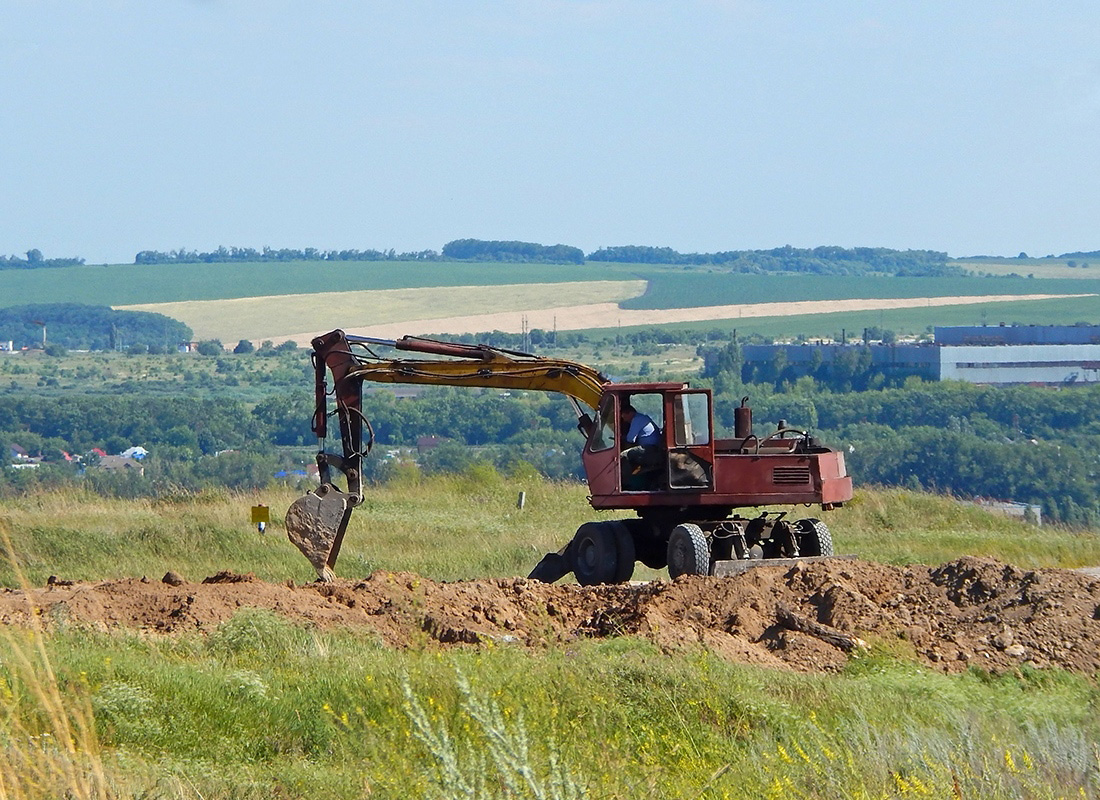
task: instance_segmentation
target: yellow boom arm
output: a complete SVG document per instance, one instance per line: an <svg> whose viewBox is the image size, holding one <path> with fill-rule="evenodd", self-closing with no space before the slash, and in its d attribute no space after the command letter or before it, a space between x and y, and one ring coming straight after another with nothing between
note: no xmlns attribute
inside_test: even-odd
<svg viewBox="0 0 1100 800"><path fill-rule="evenodd" d="M342 456L320 450L317 456L321 486L293 503L286 516L288 536L311 562L322 580L330 580L352 509L362 501L362 460L370 450L371 440L363 446L363 427L371 428L360 410L362 381L443 386L457 386L545 391L564 394L571 400L578 417L578 425L586 434L592 419L580 406L596 409L608 379L599 372L583 364L488 346L445 342L413 337L391 340L355 336L336 330L312 340L316 405L312 426L320 441L326 439L329 398L327 376L331 374L336 416L341 430ZM386 358L378 356L373 349L380 346L427 355L433 358ZM333 469L347 476L348 492L341 491L332 484Z"/></svg>

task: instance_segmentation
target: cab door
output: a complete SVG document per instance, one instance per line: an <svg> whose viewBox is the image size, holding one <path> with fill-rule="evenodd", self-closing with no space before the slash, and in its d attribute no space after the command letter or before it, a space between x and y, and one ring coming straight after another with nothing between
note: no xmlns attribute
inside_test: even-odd
<svg viewBox="0 0 1100 800"><path fill-rule="evenodd" d="M670 490L714 490L714 448L711 393L706 390L686 390L668 395L665 419L671 423L665 439L669 443L668 472L668 485Z"/></svg>
<svg viewBox="0 0 1100 800"><path fill-rule="evenodd" d="M582 462L589 487L593 495L610 495L619 491L620 470L619 465L619 415L617 397L611 393L605 393L597 410L593 426L582 454Z"/></svg>

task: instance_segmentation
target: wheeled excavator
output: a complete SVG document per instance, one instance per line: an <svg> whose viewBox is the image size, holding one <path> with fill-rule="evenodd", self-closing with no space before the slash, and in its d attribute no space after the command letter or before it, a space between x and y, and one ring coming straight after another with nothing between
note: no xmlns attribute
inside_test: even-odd
<svg viewBox="0 0 1100 800"><path fill-rule="evenodd" d="M828 557L834 553L831 534L820 519L787 520L787 513L759 509L773 506L818 505L824 512L841 506L853 496L842 453L782 421L769 434L755 435L747 397L736 410L733 438L714 436L712 391L682 382L616 383L584 364L500 348L407 336L396 340L350 335L339 329L312 339L316 405L311 425L318 438L319 487L293 503L286 514L287 535L311 562L321 580L330 582L352 512L364 499L363 463L373 445L374 433L362 410L363 382L532 390L560 393L572 404L584 442L581 457L594 510L631 512L628 518L583 523L563 549L543 557L528 577L550 583L572 573L581 585L627 582L638 561L653 569L668 568L669 576L722 574L722 565L786 558ZM620 411L628 404L652 417L660 433L659 458L644 469L630 469L620 454L626 447ZM326 450L329 421L334 415L340 434L340 453ZM750 516L741 516L742 509L756 509Z"/></svg>

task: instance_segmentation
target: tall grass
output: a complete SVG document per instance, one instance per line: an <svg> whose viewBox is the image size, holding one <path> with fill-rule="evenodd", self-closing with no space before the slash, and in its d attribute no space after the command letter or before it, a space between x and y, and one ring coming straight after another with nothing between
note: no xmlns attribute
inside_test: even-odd
<svg viewBox="0 0 1100 800"><path fill-rule="evenodd" d="M816 798L889 797L1040 798L1100 796L1096 747L1100 732L1095 682L1055 671L945 676L918 667L880 648L855 660L839 675L800 675L726 663L701 650L670 657L648 642L633 639L587 642L534 654L506 646L442 653L433 649L390 651L352 632L323 632L293 625L269 613L245 610L209 637L162 639L68 628L44 640L63 704L89 698L108 776L96 779L104 796L180 796L210 798L360 797L809 797ZM37 735L46 692L4 697L5 719ZM85 767L77 748L73 768L58 775L54 789ZM19 798L65 796L32 787ZM17 780L11 763L0 766L1 780ZM8 664L10 638L0 654Z"/></svg>
<svg viewBox="0 0 1100 800"><path fill-rule="evenodd" d="M102 763L90 705L85 694L64 696L48 652L46 639L36 614L30 613L30 629L3 629L4 657L0 665L0 799L32 800L51 797L69 797L81 800L108 797L109 787ZM9 530L0 520L0 540L10 548ZM28 588L17 563L13 563L13 570L23 589ZM28 706L31 713L21 714L17 709Z"/></svg>
<svg viewBox="0 0 1100 800"><path fill-rule="evenodd" d="M859 489L845 508L824 517L841 549L866 559L895 564L939 564L966 555L991 557L1025 568L1058 567L1068 568L1100 565L1100 535L1095 531L1071 529L1055 525L1040 526L1018 519L1004 516L943 496L900 489L878 487Z"/></svg>

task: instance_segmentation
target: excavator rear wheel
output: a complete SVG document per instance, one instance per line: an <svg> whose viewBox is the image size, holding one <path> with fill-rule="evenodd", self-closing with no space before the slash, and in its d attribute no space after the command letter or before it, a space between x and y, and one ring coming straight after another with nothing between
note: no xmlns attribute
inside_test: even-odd
<svg viewBox="0 0 1100 800"><path fill-rule="evenodd" d="M615 582L618 574L619 558L616 526L615 522L591 522L582 524L575 534L571 547L574 573L579 584L586 586L610 583Z"/></svg>

